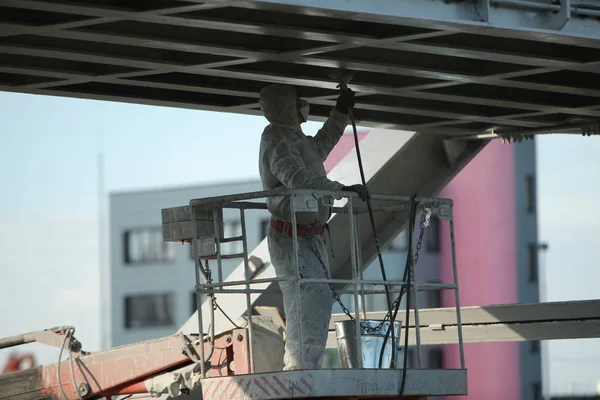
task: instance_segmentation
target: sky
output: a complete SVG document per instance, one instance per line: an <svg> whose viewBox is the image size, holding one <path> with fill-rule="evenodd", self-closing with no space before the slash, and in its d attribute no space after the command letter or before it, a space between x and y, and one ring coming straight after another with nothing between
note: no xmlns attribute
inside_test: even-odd
<svg viewBox="0 0 600 400"><path fill-rule="evenodd" d="M105 192L250 179L258 179L257 157L259 140L266 121L260 117L130 104L0 92L0 181L3 185L0 206L0 337L62 325L75 325L77 337L88 351L100 350L101 343L100 330L98 227L98 154L103 149ZM547 279L547 301L600 298L596 226L600 220L600 207L596 206L600 190L600 137L584 137L577 135L548 135L537 138L539 240L550 245L542 265ZM552 392L594 392L600 375L600 339L548 341ZM19 347L18 351L34 350L41 364L58 361L58 350L35 344ZM318 123L307 123L304 131L310 135L316 131ZM0 366L10 351L0 349Z"/></svg>

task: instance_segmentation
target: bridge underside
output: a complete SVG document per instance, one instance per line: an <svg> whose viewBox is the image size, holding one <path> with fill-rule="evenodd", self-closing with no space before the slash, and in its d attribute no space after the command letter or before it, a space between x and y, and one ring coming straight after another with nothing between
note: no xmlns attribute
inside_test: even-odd
<svg viewBox="0 0 600 400"><path fill-rule="evenodd" d="M356 72L351 87L360 93L355 114L361 125L452 135L473 135L494 129L498 132L563 132L600 121L600 0L563 1L539 0L518 1L498 0L457 1L391 0L229 0L225 1L129 0L4 0L0 6L0 90L129 102L258 115L257 92L270 81L297 84L302 95L311 100L311 114L319 119L326 116L338 92L328 75L341 67Z"/></svg>

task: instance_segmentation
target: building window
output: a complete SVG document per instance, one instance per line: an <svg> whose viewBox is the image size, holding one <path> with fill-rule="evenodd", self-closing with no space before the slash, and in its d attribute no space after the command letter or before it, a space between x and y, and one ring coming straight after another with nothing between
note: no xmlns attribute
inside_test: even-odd
<svg viewBox="0 0 600 400"><path fill-rule="evenodd" d="M270 219L262 219L260 225L260 238L258 238L262 241L265 237L266 239L269 223L270 223Z"/></svg>
<svg viewBox="0 0 600 400"><path fill-rule="evenodd" d="M529 353L534 354L538 354L540 351L540 343L538 340L534 340L529 342Z"/></svg>
<svg viewBox="0 0 600 400"><path fill-rule="evenodd" d="M392 240L387 250L390 251L395 252L399 252L406 251L408 248L408 230L404 229L393 239Z"/></svg>
<svg viewBox="0 0 600 400"><path fill-rule="evenodd" d="M126 296L124 300L124 322L125 328L129 329L172 326L174 324L173 307L173 303L174 299L172 294L167 293L165 294L140 295Z"/></svg>
<svg viewBox="0 0 600 400"><path fill-rule="evenodd" d="M191 312L192 314L196 312L197 310L197 295L196 291L193 291L191 294Z"/></svg>
<svg viewBox="0 0 600 400"><path fill-rule="evenodd" d="M428 368L431 369L442 369L444 368L444 364L443 349L439 348L433 348L429 350L428 359Z"/></svg>
<svg viewBox="0 0 600 400"><path fill-rule="evenodd" d="M432 253L436 253L440 251L439 232L440 219L436 216L432 215L430 219L430 225L426 229L425 239L426 241L426 250Z"/></svg>
<svg viewBox="0 0 600 400"><path fill-rule="evenodd" d="M534 213L536 208L536 195L535 180L534 175L526 175L526 188L525 192L526 198L526 211L529 213Z"/></svg>
<svg viewBox="0 0 600 400"><path fill-rule="evenodd" d="M163 241L162 230L160 227L154 227L150 228L143 228L131 229L124 232L123 236L124 258L124 262L129 265L136 264L164 262L169 262L175 260L175 252L174 243L167 242Z"/></svg>
<svg viewBox="0 0 600 400"><path fill-rule="evenodd" d="M538 250L537 245L531 243L528 247L528 280L531 284L537 282L538 278Z"/></svg>
<svg viewBox="0 0 600 400"><path fill-rule="evenodd" d="M541 383L539 382L534 382L532 385L531 399L534 400L543 400L541 387Z"/></svg>

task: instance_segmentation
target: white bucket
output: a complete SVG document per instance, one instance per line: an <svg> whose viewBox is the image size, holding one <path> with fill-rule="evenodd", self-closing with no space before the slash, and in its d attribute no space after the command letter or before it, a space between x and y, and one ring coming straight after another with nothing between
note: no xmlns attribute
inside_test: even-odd
<svg viewBox="0 0 600 400"><path fill-rule="evenodd" d="M366 327L374 328L380 325L382 321L371 320L361 321L361 346L362 360L358 361L358 354L355 323L351 320L339 321L335 323L336 335L338 347L340 362L342 368L363 369L379 369L379 362L382 348L386 334L390 326L389 320L383 323L380 329L372 332L367 332ZM390 369L392 362L392 336L390 331L384 350L381 365L381 369ZM396 320L394 323L394 336L396 341L395 345L397 349L394 362L398 360L399 347L400 339L401 321Z"/></svg>

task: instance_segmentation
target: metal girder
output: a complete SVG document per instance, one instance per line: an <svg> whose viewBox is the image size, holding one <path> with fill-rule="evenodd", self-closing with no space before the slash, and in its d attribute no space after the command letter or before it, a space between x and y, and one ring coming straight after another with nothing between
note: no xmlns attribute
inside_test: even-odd
<svg viewBox="0 0 600 400"><path fill-rule="evenodd" d="M0 90L110 100L252 114L257 114L257 93L263 85L274 82L296 84L305 97L313 99L315 119L326 117L336 93L336 82L330 82L327 73L342 67L357 72L351 86L358 92L356 113L359 123L368 126L382 126L448 135L474 135L491 129L498 132L534 129L550 132L582 116L592 123L600 121L600 85L595 78L600 70L600 23L593 18L600 13L589 0L584 4L562 2L563 6L530 1L489 0L476 2L407 0L344 1L289 0L173 1L91 3L86 1L60 2L37 0L6 0L0 7L3 20L0 26Z"/></svg>
<svg viewBox="0 0 600 400"><path fill-rule="evenodd" d="M237 4L247 7L284 10L292 9L313 15L327 15L364 22L386 22L392 20L407 26L428 28L434 22L439 29L482 34L499 37L517 38L545 42L566 43L589 46L597 49L599 45L595 39L598 33L594 25L585 23L586 18L600 16L600 8L597 0L576 3L572 1L562 2L571 8L562 12L560 5L532 0L480 0L468 2L458 0L442 1L380 0L365 2L358 0L348 0L342 3L334 0L236 0ZM564 20L558 23L553 17L556 12ZM525 12L537 14L526 18L522 18Z"/></svg>
<svg viewBox="0 0 600 400"><path fill-rule="evenodd" d="M25 9L58 12L96 18L78 22L76 26L70 25L70 29L90 27L111 21L124 20L159 24L164 25L181 26L183 22L186 27L192 27L261 35L276 35L280 37L295 38L299 35L297 29L265 24L254 24L240 23L212 20L204 18L185 19L168 15L184 12L180 8L159 12L134 12L86 6L51 4L37 1L27 0L16 1L12 0L4 3L5 5ZM309 29L304 29L303 38L322 42L343 43L334 47L326 46L319 50L309 51L310 55L345 49L351 47L364 46L394 50L402 50L420 53L455 56L458 52L463 57L479 60L483 59L501 62L542 67L553 67L570 70L584 70L589 69L573 60L564 59L557 57L543 57L511 55L475 50L460 45L448 47L436 46L434 41L433 45L429 45L417 43L404 43L405 39L402 35L396 38L374 39L367 35L352 35ZM450 32L434 32L433 36L428 34L410 38L411 41L449 35ZM29 33L28 29L15 27L4 36ZM244 63L274 58L259 57L252 59L240 60ZM304 51L301 55L309 55Z"/></svg>
<svg viewBox="0 0 600 400"><path fill-rule="evenodd" d="M600 300L587 300L583 301L554 302L531 304L519 304L461 307L462 332L464 343L527 341L565 339L596 338L600 337ZM420 342L425 345L454 344L458 343L456 312L454 307L419 310ZM335 321L346 320L346 316L341 313L332 316L328 341L328 347L337 347L334 330ZM411 311L409 325L409 345L416 345L416 326L413 312ZM385 312L366 313L368 319L380 320L385 316ZM406 316L405 311L398 311L397 320L405 324ZM403 327L401 343L406 332Z"/></svg>

